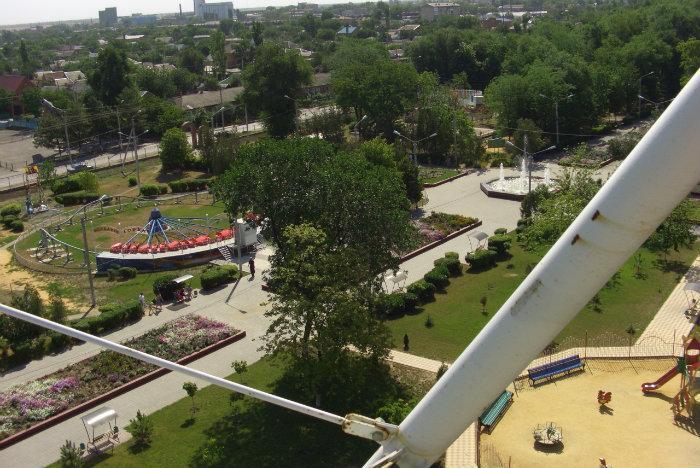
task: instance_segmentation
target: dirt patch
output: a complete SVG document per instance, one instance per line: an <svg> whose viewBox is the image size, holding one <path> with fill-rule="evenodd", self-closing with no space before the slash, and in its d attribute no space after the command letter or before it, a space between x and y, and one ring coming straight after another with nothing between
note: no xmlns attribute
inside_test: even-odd
<svg viewBox="0 0 700 468"><path fill-rule="evenodd" d="M31 285L37 289L41 298L46 302L49 298L49 292L45 289L49 281L44 277L36 276L27 270L12 264L12 252L5 248L0 248L0 278L0 289L12 292L20 292L27 284ZM82 307L62 296L62 298L67 307L73 309L78 309Z"/></svg>
<svg viewBox="0 0 700 468"><path fill-rule="evenodd" d="M642 383L655 381L676 363L672 360L621 361L598 361L588 360L587 371L533 388L528 385L519 386L514 402L490 435L482 434L482 467L499 466L501 462L514 467L546 467L551 466L584 467L598 466L598 457L605 457L608 464L614 466L660 467L689 466L690 461L700 459L700 441L697 430L700 425L698 414L692 424L676 424L670 405L680 388L680 377L676 376L653 394L645 395L639 390ZM562 428L563 446L560 450L545 451L535 448L532 433L536 425L553 422ZM612 401L606 410L600 410L596 400L598 390L612 391Z"/></svg>

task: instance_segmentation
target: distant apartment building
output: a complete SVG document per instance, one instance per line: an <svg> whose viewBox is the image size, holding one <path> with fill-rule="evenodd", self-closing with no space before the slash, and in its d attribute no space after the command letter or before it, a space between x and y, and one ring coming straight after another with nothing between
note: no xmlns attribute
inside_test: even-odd
<svg viewBox="0 0 700 468"><path fill-rule="evenodd" d="M455 3L428 3L421 7L421 19L425 21L433 21L440 16L458 16L460 11L460 6Z"/></svg>
<svg viewBox="0 0 700 468"><path fill-rule="evenodd" d="M153 14L149 14L145 15L138 13L134 13L129 19L130 23L135 26L145 26L154 25L157 20L157 15Z"/></svg>
<svg viewBox="0 0 700 468"><path fill-rule="evenodd" d="M100 26L105 27L111 27L117 25L118 19L117 11L116 7L109 7L98 12L99 16L99 22Z"/></svg>
<svg viewBox="0 0 700 468"><path fill-rule="evenodd" d="M194 0L194 15L205 20L213 19L217 20L230 19L235 19L235 14L232 2L206 3L206 0Z"/></svg>

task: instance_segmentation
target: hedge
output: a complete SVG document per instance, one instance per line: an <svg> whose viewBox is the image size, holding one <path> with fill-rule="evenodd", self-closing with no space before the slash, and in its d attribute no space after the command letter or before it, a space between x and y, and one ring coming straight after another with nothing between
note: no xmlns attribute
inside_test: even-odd
<svg viewBox="0 0 700 468"><path fill-rule="evenodd" d="M434 298L435 293L436 289L435 285L422 279L413 283L407 287L407 292L415 295L420 303L426 303L431 302Z"/></svg>
<svg viewBox="0 0 700 468"><path fill-rule="evenodd" d="M168 188L166 185L152 184L146 184L141 186L140 193L143 196L153 196L165 194L168 192Z"/></svg>
<svg viewBox="0 0 700 468"><path fill-rule="evenodd" d="M121 267L118 269L118 273L121 278L125 280L128 279L135 278L137 274L137 269L133 267Z"/></svg>
<svg viewBox="0 0 700 468"><path fill-rule="evenodd" d="M9 215L18 216L22 213L22 209L19 204L9 204L4 206L0 209L0 217L4 217Z"/></svg>
<svg viewBox="0 0 700 468"><path fill-rule="evenodd" d="M56 195L55 198L56 202L65 206L84 204L97 200L101 195L92 192L78 191L74 192L64 193L60 195Z"/></svg>
<svg viewBox="0 0 700 468"><path fill-rule="evenodd" d="M180 193L187 192L202 191L206 189L211 183L211 179L182 179L169 182L168 185L173 193Z"/></svg>
<svg viewBox="0 0 700 468"><path fill-rule="evenodd" d="M129 187L133 187L137 185L138 182L136 178L134 177L129 177L128 181L128 185Z"/></svg>
<svg viewBox="0 0 700 468"><path fill-rule="evenodd" d="M1 222L6 229L10 229L11 224L17 220L17 216L12 214L2 216Z"/></svg>
<svg viewBox="0 0 700 468"><path fill-rule="evenodd" d="M376 314L381 318L395 318L414 311L418 301L418 299L416 295L410 292L395 292L390 294L386 294L379 296L376 305Z"/></svg>
<svg viewBox="0 0 700 468"><path fill-rule="evenodd" d="M424 275L424 280L434 285L437 290L441 291L445 289L450 283L449 278L449 272L445 267L441 265L436 267Z"/></svg>
<svg viewBox="0 0 700 468"><path fill-rule="evenodd" d="M24 226L23 221L22 221L18 219L13 221L9 224L9 229L17 233L24 231Z"/></svg>
<svg viewBox="0 0 700 468"><path fill-rule="evenodd" d="M496 230L495 228L494 234L498 235L499 234L507 234L507 232L508 232L506 228L497 228Z"/></svg>
<svg viewBox="0 0 700 468"><path fill-rule="evenodd" d="M96 316L83 318L72 324L73 328L88 333L95 334L100 333L117 328L123 325L141 318L144 312L138 300L134 300L119 304L110 304L100 307L100 315Z"/></svg>
<svg viewBox="0 0 700 468"><path fill-rule="evenodd" d="M466 255L465 259L470 266L470 270L477 270L486 269L490 268L496 264L496 259L497 255L495 251L488 249L481 249Z"/></svg>
<svg viewBox="0 0 700 468"><path fill-rule="evenodd" d="M76 177L70 176L62 179L58 179L54 181L51 187L52 192L56 195L67 193L80 191L84 189L81 187L80 180Z"/></svg>
<svg viewBox="0 0 700 468"><path fill-rule="evenodd" d="M205 290L213 289L236 279L238 275L238 268L234 265L228 265L230 266L222 267L218 266L206 270L201 274L200 278L202 289Z"/></svg>
<svg viewBox="0 0 700 468"><path fill-rule="evenodd" d="M455 252L449 251L451 252L446 252L444 256L446 257L444 258L450 258L459 259L459 254L456 252Z"/></svg>
<svg viewBox="0 0 700 468"><path fill-rule="evenodd" d="M178 289L178 286L173 280L179 277L175 274L166 274L156 279L153 284L153 291L155 295L160 294L163 300L173 300L175 291Z"/></svg>
<svg viewBox="0 0 700 468"><path fill-rule="evenodd" d="M503 256L507 253L511 246L511 238L504 234L497 234L488 238L488 243L489 249L495 251L499 257Z"/></svg>
<svg viewBox="0 0 700 468"><path fill-rule="evenodd" d="M454 277L461 276L463 272L462 269L462 264L458 258L446 258L448 257L435 260L434 265L436 267L444 266L448 272L450 277Z"/></svg>

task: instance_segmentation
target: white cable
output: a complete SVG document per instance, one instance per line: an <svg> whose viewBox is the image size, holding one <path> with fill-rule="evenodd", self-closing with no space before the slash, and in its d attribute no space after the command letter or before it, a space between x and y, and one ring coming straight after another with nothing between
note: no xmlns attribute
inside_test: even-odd
<svg viewBox="0 0 700 468"><path fill-rule="evenodd" d="M10 316L78 339L148 363L206 381L212 384L300 413L339 425L344 424L345 418L337 415L246 386L194 369L145 353L75 329L68 327L0 303L0 311Z"/></svg>

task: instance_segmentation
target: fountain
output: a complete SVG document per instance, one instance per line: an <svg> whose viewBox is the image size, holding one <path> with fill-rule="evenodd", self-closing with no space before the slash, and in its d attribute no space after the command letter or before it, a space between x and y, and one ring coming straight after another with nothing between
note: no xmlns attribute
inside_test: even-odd
<svg viewBox="0 0 700 468"><path fill-rule="evenodd" d="M482 191L489 197L501 198L515 200L522 200L527 193L530 185L528 161L523 157L520 167L520 172L518 177L506 177L502 162L499 166L499 178L494 180L488 181L481 184ZM550 168L546 164L544 172L544 177L533 176L531 181L533 189L541 185L550 187L554 184L551 179Z"/></svg>

